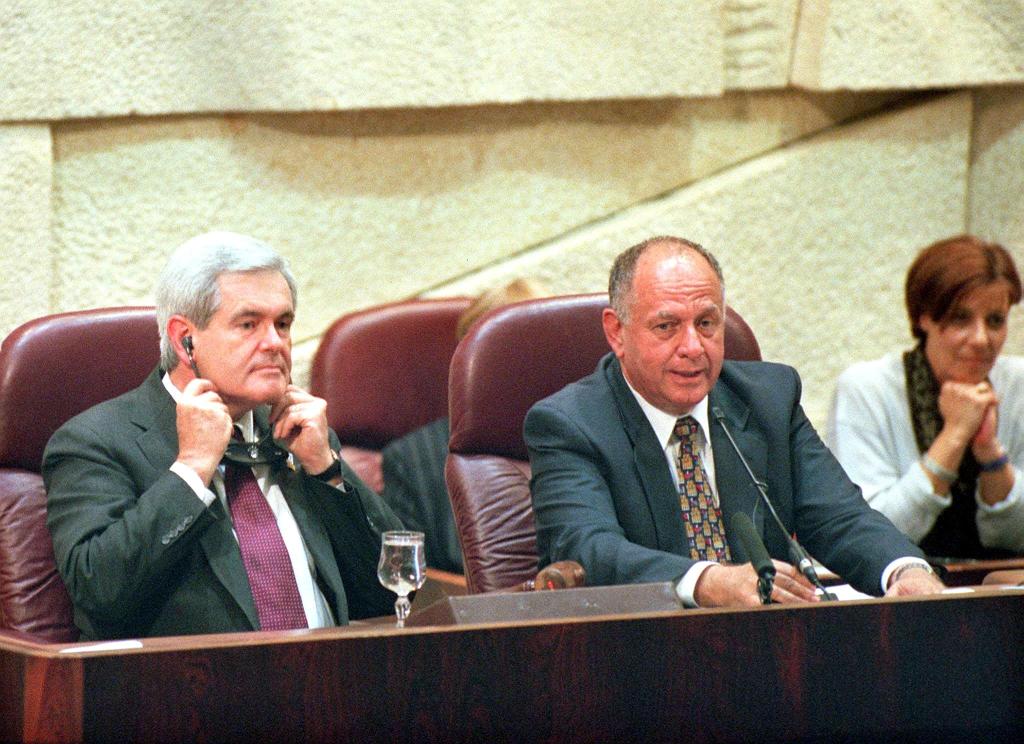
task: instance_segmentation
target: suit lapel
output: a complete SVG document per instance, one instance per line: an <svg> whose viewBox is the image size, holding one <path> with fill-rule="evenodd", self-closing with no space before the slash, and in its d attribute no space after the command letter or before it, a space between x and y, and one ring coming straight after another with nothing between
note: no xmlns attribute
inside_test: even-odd
<svg viewBox="0 0 1024 744"><path fill-rule="evenodd" d="M339 624L347 621L347 602L340 573L326 528L298 474L282 466L282 470L279 476L278 482L304 540L306 547L312 556L317 575L333 596L327 596L336 620Z"/></svg>
<svg viewBox="0 0 1024 744"><path fill-rule="evenodd" d="M720 409L738 447L748 462L756 477L764 483L767 475L767 445L763 437L751 427L749 406L719 380L709 396L711 439L714 456L716 486L727 534L733 515L737 513L747 513L760 535L764 535L765 508L743 464L737 455L715 413L716 408ZM730 547L734 560L742 561L749 558L738 541L729 541Z"/></svg>
<svg viewBox="0 0 1024 744"><path fill-rule="evenodd" d="M233 533L231 521L218 497L209 508L217 518L204 532L199 541L210 565L211 570L241 608L254 629L259 628L259 622L248 578L241 555L237 540Z"/></svg>
<svg viewBox="0 0 1024 744"><path fill-rule="evenodd" d="M679 497L663 449L643 412L625 381L618 360L613 358L609 363L606 372L626 433L632 444L634 464L640 480L652 518L658 547L663 550L679 554L688 554L689 548L686 544L680 511Z"/></svg>
<svg viewBox="0 0 1024 744"><path fill-rule="evenodd" d="M220 499L216 498L208 509L215 518L198 539L212 571L239 605L254 629L259 627L257 614L247 576L231 523ZM158 474L164 473L177 457L176 405L163 385L159 368L148 379L140 390L143 397L142 404L137 407L133 422L143 430L136 441L141 450Z"/></svg>
<svg viewBox="0 0 1024 744"><path fill-rule="evenodd" d="M139 389L142 400L133 410L133 423L142 430L136 441L147 459L157 472L163 473L175 460L178 453L176 423L176 407L174 401L163 385L161 378L161 371L157 368Z"/></svg>

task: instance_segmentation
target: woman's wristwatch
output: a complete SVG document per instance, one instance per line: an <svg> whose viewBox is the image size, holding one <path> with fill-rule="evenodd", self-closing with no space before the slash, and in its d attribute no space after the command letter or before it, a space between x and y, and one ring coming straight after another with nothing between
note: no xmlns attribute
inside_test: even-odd
<svg viewBox="0 0 1024 744"><path fill-rule="evenodd" d="M1008 453L1004 450L1002 454L993 460L984 463L978 462L980 472L985 473L995 472L1002 469L1009 461Z"/></svg>

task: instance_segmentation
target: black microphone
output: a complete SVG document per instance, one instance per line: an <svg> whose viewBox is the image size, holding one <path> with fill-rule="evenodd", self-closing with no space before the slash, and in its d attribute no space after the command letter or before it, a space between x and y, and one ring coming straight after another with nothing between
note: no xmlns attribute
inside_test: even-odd
<svg viewBox="0 0 1024 744"><path fill-rule="evenodd" d="M787 543L790 562L821 592L821 600L837 600L836 596L827 591L820 580L809 557L794 537L790 535L777 513L767 494L767 485L761 481L757 479L744 456L740 450L725 422L724 414L718 406L714 406L711 411L725 433L729 442L769 511Z"/></svg>
<svg viewBox="0 0 1024 744"><path fill-rule="evenodd" d="M758 575L758 592L762 604L770 604L772 587L776 571L775 567L757 531L749 517L741 512L734 515L731 524L732 534L737 536Z"/></svg>

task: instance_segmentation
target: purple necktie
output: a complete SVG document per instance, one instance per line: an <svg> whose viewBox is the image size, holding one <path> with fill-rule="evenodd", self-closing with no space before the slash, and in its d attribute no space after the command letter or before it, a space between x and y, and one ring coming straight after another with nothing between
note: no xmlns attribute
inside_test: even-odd
<svg viewBox="0 0 1024 744"><path fill-rule="evenodd" d="M730 553L723 529L720 510L714 499L698 454L699 450L698 437L699 425L691 415L677 420L674 432L679 441L679 456L677 462L677 473L679 481L679 496L684 526L690 549L690 557L697 560L706 560L725 562L730 560Z"/></svg>
<svg viewBox="0 0 1024 744"><path fill-rule="evenodd" d="M290 558L273 513L250 467L229 462L225 463L224 481L228 502L243 561L247 572L261 630L274 630L304 628L308 626Z"/></svg>

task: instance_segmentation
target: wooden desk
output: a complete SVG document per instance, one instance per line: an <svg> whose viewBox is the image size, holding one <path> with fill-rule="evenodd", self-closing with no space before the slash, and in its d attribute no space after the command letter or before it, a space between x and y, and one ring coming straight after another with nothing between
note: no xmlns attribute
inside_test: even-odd
<svg viewBox="0 0 1024 744"><path fill-rule="evenodd" d="M945 564L946 574L944 580L947 585L952 587L980 585L986 576L991 572L1024 569L1024 558L1012 558L996 560L961 561Z"/></svg>
<svg viewBox="0 0 1024 744"><path fill-rule="evenodd" d="M191 741L493 741L498 742L799 740L860 741L897 738L1003 740L1016 736L1024 721L1024 595L1016 591L991 591L911 600L872 600L815 606L659 612L593 618L402 629L370 627L146 640L141 649L67 654L60 647L28 643L0 635L0 740Z"/></svg>
<svg viewBox="0 0 1024 744"><path fill-rule="evenodd" d="M949 587L960 587L981 585L986 576L993 571L1024 570L1024 557L992 560L977 560L959 559L954 562L943 562L939 559L931 559L934 565L940 566L944 572L943 580ZM843 578L823 567L818 567L818 575L826 586L846 583Z"/></svg>

